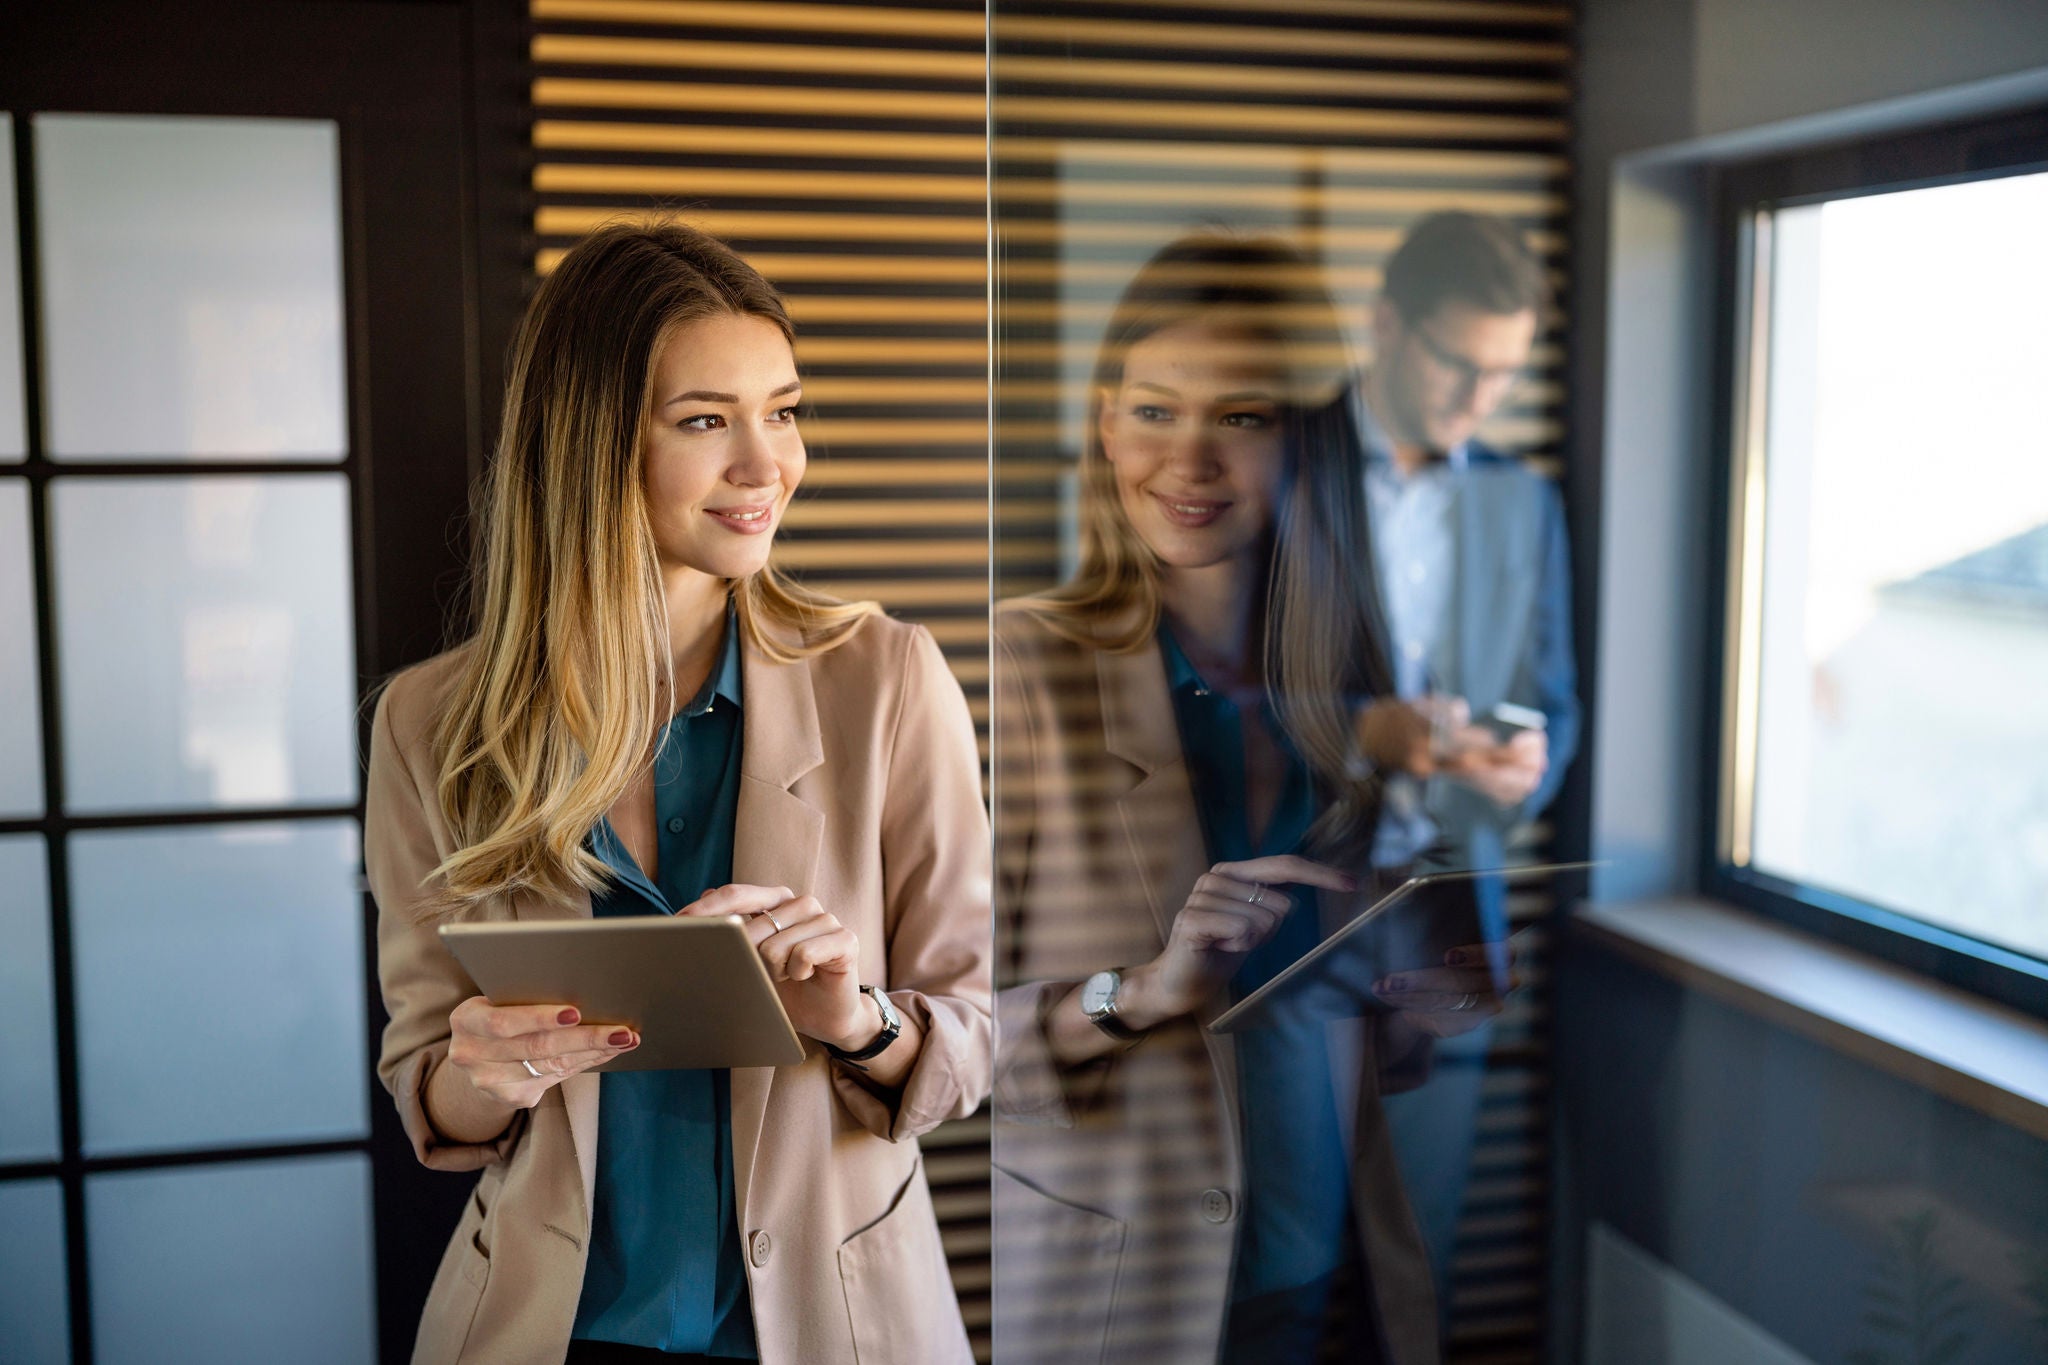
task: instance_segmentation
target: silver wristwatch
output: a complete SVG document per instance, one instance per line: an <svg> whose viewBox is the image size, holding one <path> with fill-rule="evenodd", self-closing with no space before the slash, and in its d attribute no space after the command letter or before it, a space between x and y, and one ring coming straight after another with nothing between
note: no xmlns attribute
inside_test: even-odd
<svg viewBox="0 0 2048 1365"><path fill-rule="evenodd" d="M1099 1028L1111 1037L1124 1042L1134 1041L1143 1035L1126 1025L1117 1013L1122 979L1121 971L1111 969L1094 973L1080 987L1080 1005L1085 1015Z"/></svg>

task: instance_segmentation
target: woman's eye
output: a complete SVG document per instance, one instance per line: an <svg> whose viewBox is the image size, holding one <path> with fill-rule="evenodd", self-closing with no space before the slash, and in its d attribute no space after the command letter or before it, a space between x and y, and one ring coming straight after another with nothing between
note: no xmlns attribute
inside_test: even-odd
<svg viewBox="0 0 2048 1365"><path fill-rule="evenodd" d="M1174 415L1167 409L1158 405L1146 404L1137 404L1131 410L1132 416L1139 421L1149 423L1157 423L1170 422Z"/></svg>
<svg viewBox="0 0 2048 1365"><path fill-rule="evenodd" d="M797 407L791 406L776 410L771 415L772 419L779 422L793 422L797 419L798 411Z"/></svg>
<svg viewBox="0 0 2048 1365"><path fill-rule="evenodd" d="M701 414L684 419L678 424L681 428L696 431L710 431L724 426L724 418L716 414Z"/></svg>
<svg viewBox="0 0 2048 1365"><path fill-rule="evenodd" d="M1225 414L1220 420L1221 424L1227 427L1249 430L1261 430L1271 426L1273 419L1269 414L1257 412L1236 412Z"/></svg>

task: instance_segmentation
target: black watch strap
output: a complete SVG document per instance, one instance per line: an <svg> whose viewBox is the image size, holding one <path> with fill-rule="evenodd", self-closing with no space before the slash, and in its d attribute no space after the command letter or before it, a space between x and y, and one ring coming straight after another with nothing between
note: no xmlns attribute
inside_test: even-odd
<svg viewBox="0 0 2048 1365"><path fill-rule="evenodd" d="M1094 1024L1107 1035L1121 1042L1133 1042L1139 1040L1144 1035L1125 1023L1112 1011L1091 1017Z"/></svg>
<svg viewBox="0 0 2048 1365"><path fill-rule="evenodd" d="M841 1061L856 1064L873 1058L887 1049L901 1033L901 1017L885 994L873 986L864 984L858 989L874 1000L883 1021L882 1029L874 1040L858 1050L843 1050L829 1043L822 1044L831 1055Z"/></svg>

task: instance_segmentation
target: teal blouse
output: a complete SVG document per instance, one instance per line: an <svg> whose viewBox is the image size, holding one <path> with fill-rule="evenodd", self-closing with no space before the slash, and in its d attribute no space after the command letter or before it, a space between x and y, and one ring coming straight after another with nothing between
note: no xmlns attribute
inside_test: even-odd
<svg viewBox="0 0 2048 1365"><path fill-rule="evenodd" d="M572 1336L688 1354L757 1359L734 1194L728 1071L721 1069L602 1073L595 1195L589 1256ZM596 916L669 913L730 880L742 746L741 685L736 620L729 611L720 661L694 699L667 723L659 738L654 768L659 884L648 879L605 819L593 830L588 846L616 873L616 881L593 901Z"/></svg>
<svg viewBox="0 0 2048 1365"><path fill-rule="evenodd" d="M1313 1284L1337 1270L1348 1250L1349 1180L1323 1023L1305 1016L1237 1034L1241 1129L1244 1149L1244 1211L1231 1297L1238 1301ZM1242 714L1228 697L1208 687L1162 622L1158 636L1207 850L1213 863L1297 852L1321 806L1309 771L1286 737L1269 701L1257 715L1287 756L1286 777L1265 829L1255 842L1250 832ZM1314 889L1287 885L1293 906L1271 938L1248 955L1228 986L1234 999L1246 996L1315 946L1320 938Z"/></svg>

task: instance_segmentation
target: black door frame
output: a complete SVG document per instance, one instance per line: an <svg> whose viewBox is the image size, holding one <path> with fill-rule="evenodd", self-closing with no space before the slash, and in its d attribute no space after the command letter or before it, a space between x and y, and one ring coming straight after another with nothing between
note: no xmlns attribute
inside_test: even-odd
<svg viewBox="0 0 2048 1365"><path fill-rule="evenodd" d="M126 0L75 0L12 13L0 58L0 108L15 114L17 153L33 156L27 118L36 113L87 112L322 118L340 125L350 451L338 468L350 476L358 693L458 636L467 497L493 433L505 346L523 301L529 240L525 7L517 0L200 0L180 7ZM39 614L46 806L41 819L0 822L0 832L43 834L48 852L62 1144L58 1161L0 1166L0 1178L57 1177L64 1191L73 1357L90 1360L92 1334L84 1207L84 1179L93 1172L328 1151L367 1151L371 1161L379 1352L387 1362L407 1359L427 1287L470 1181L421 1169L373 1075L368 1077L369 1140L105 1159L82 1156L64 835L85 828L362 814L356 807L102 818L65 816L45 489L52 474L80 468L51 464L42 445L34 206L26 192L20 204L29 459L7 475L28 480ZM306 465L184 461L124 467L118 474L299 473ZM375 1057L385 1016L375 990L374 907L363 897L368 1052ZM32 191L32 161L19 161L16 180ZM368 711L362 712L358 752L367 753Z"/></svg>

